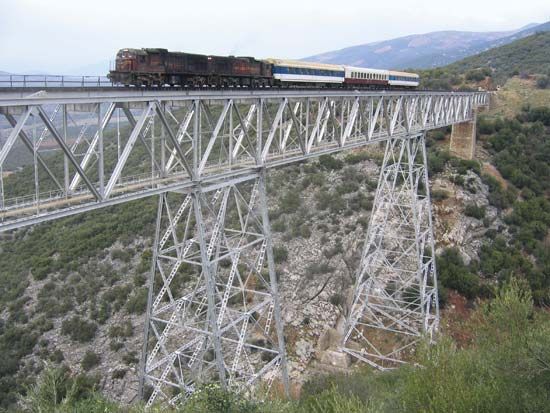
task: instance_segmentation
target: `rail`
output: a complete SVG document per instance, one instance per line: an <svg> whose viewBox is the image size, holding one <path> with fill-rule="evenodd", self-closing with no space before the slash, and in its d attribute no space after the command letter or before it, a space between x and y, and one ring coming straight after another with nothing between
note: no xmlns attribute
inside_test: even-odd
<svg viewBox="0 0 550 413"><path fill-rule="evenodd" d="M58 88L75 88L79 87L83 88L90 87L119 87L114 84L105 76L77 76L55 75L28 75L8 74L6 75L0 75L0 88Z"/></svg>

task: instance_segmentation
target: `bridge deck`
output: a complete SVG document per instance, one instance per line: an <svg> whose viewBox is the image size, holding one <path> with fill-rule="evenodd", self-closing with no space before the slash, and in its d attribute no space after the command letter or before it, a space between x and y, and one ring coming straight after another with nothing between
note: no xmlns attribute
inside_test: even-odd
<svg viewBox="0 0 550 413"><path fill-rule="evenodd" d="M14 228L148 196L174 189L189 190L201 185L213 185L253 174L259 168L269 168L325 154L358 147L395 137L405 138L428 130L470 120L476 106L488 104L488 95L480 93L398 91L362 92L335 90L249 90L167 91L110 90L50 91L29 96L0 93L0 115L4 115L4 139L0 140L0 231ZM27 152L32 160L23 161L22 152ZM20 171L4 177L6 171Z"/></svg>

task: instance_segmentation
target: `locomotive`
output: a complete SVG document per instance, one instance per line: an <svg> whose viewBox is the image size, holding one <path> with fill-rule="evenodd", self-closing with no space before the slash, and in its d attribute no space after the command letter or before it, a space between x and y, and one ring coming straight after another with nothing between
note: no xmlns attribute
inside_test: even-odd
<svg viewBox="0 0 550 413"><path fill-rule="evenodd" d="M252 57L218 56L177 52L170 52L166 49L147 49L122 49L117 53L115 68L107 75L113 83L130 86L228 87L242 87L255 88L274 87L327 88L404 89L419 87L419 76L413 73L357 67L280 59L271 59L259 60Z"/></svg>

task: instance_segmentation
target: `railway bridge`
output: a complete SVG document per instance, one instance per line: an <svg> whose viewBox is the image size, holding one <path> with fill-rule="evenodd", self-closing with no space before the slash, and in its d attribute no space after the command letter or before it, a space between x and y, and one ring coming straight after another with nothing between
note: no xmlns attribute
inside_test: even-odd
<svg viewBox="0 0 550 413"><path fill-rule="evenodd" d="M100 88L1 89L0 94L0 222L1 232L152 196L159 199L140 373L140 390L147 388L147 403L177 403L193 392L199 383L213 381L240 392L267 394L274 380L280 381L288 392L288 377L283 328L268 211L270 202L266 193L266 174L269 169L376 143L384 143L385 152L351 304L340 351L384 370L402 363L402 353L425 336L431 337L437 330L439 318L433 232L425 140L425 131L474 120L476 109L490 102L486 93L316 90L137 90ZM395 336L392 346L377 338L382 333ZM19 174L16 186L10 174Z"/></svg>

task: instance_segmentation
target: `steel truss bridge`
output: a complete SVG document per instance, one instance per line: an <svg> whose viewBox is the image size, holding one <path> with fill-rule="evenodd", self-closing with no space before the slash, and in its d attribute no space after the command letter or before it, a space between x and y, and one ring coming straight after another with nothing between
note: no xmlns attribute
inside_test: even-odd
<svg viewBox="0 0 550 413"><path fill-rule="evenodd" d="M485 93L302 91L278 90L218 91L69 91L57 90L25 96L21 93L0 93L0 125L5 133L0 139L0 232L143 198L157 195L158 209L140 375L140 389L146 393L148 406L156 402L178 403L192 393L199 383L212 381L244 393L267 395L275 379L289 388L283 329L266 195L266 170L383 141L386 148L375 198L341 350L378 368L390 368L402 362L402 355L422 337L435 333L439 321L434 245L425 142L425 131L475 119L476 107L489 104ZM26 166L16 173L17 185L10 174L19 159L25 159Z"/></svg>

